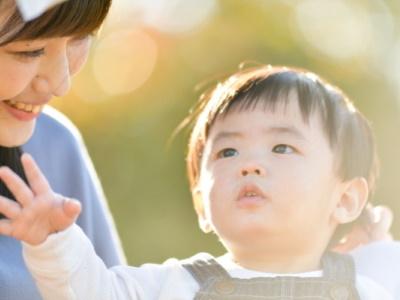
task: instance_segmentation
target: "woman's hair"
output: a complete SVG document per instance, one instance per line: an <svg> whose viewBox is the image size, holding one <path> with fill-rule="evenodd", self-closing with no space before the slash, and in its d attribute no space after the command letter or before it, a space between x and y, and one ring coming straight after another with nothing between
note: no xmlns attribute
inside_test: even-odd
<svg viewBox="0 0 400 300"><path fill-rule="evenodd" d="M22 152L20 148L18 147L7 148L7 147L0 146L0 166L7 166L22 178L26 182L27 182L25 174L23 170L22 165L20 159ZM0 195L14 200L16 199L3 182L0 179ZM0 212L0 219L4 217Z"/></svg>
<svg viewBox="0 0 400 300"><path fill-rule="evenodd" d="M39 17L29 22L24 22L16 6L9 3L12 0L0 0L0 8L3 8L0 14L9 14L5 16L0 16L4 19L0 25L0 46L15 41L40 39L67 36L85 36L94 32L98 29L104 20L109 10L112 0L69 0L58 5L52 8Z"/></svg>
<svg viewBox="0 0 400 300"><path fill-rule="evenodd" d="M196 190L200 175L203 152L210 130L217 118L225 116L233 110L250 111L260 107L273 111L279 105L287 105L291 99L297 99L303 119L307 123L312 114L317 113L320 117L322 129L336 158L336 173L344 181L357 177L364 177L368 182L370 190L373 189L378 169L378 163L374 139L369 123L366 119L353 105L341 90L329 84L316 75L307 71L293 68L264 66L238 72L219 84L210 92L203 95L194 111L186 122L192 122L194 126L189 141L186 164L191 190ZM298 97L289 97L292 93ZM342 226L344 233L348 229ZM336 237L340 238L342 232Z"/></svg>

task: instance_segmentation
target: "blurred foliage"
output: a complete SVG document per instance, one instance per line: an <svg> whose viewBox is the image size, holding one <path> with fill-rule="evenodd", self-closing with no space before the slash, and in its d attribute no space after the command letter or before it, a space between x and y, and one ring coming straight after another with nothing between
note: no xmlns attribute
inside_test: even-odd
<svg viewBox="0 0 400 300"><path fill-rule="evenodd" d="M175 128L184 117L201 93L194 88L201 82L206 88L227 74L236 71L241 62L292 65L310 69L346 91L359 109L370 119L376 134L382 168L374 203L389 205L399 215L400 174L399 103L399 96L396 84L390 83L390 78L400 78L398 74L391 73L395 58L388 50L399 41L398 22L400 5L398 1L347 1L370 13L371 19L381 4L390 13L393 31L388 40L381 56L370 57L364 53L340 59L330 57L306 41L307 36L301 34L295 21L295 7L306 1L245 0L221 0L218 4L213 15L197 29L177 35L163 33L154 28L140 24L118 25L125 30L140 30L155 41L158 48L156 61L151 75L143 85L128 93L111 95L104 92L93 77L94 52L84 71L76 78L76 84L85 86L91 89L87 97L75 89L65 98L55 101L54 105L67 114L81 129L103 185L130 263L161 262L169 257L185 258L199 251L206 251L216 254L222 253L222 249L214 235L204 235L198 228L186 179L184 159L187 136L187 132L180 133L169 146L167 142ZM393 231L396 237L400 239L400 222L395 220ZM110 26L104 29L103 35L111 34L117 27ZM102 39L101 35L92 47L95 52ZM325 33L335 38L334 26L333 31ZM119 78L118 70L112 76Z"/></svg>

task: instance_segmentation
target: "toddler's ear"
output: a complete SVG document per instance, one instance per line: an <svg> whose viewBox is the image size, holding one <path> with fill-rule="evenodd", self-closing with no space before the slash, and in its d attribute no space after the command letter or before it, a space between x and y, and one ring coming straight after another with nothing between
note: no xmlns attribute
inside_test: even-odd
<svg viewBox="0 0 400 300"><path fill-rule="evenodd" d="M202 197L201 192L198 188L195 188L192 192L194 207L198 217L199 226L204 233L210 233L212 230L211 225L205 213L203 201Z"/></svg>
<svg viewBox="0 0 400 300"><path fill-rule="evenodd" d="M368 184L365 178L361 177L357 177L344 183L344 190L334 210L333 215L334 220L339 224L343 224L351 222L358 218L367 202L369 191Z"/></svg>

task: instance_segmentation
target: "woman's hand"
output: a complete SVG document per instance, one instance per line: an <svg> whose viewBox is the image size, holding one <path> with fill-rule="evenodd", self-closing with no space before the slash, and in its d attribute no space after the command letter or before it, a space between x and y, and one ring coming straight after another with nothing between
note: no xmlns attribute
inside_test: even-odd
<svg viewBox="0 0 400 300"><path fill-rule="evenodd" d="M366 207L367 218L365 222L355 225L351 232L333 249L338 252L345 253L350 251L358 247L375 241L386 240L393 240L390 230L393 220L393 214L390 208L383 206L372 206L370 205Z"/></svg>
<svg viewBox="0 0 400 300"><path fill-rule="evenodd" d="M23 153L21 159L28 182L29 186L18 176L11 170L7 167L0 167L0 180L2 180L14 196L17 201L16 202L0 195L0 212L8 218L0 220L0 234L10 236L32 245L37 245L45 241L48 235L65 229L74 223L81 210L80 202L66 198L53 192L46 179L30 155Z"/></svg>

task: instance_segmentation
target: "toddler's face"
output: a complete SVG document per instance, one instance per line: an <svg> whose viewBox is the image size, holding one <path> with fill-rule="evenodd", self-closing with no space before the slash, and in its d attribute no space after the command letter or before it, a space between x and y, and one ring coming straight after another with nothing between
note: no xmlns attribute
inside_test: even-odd
<svg viewBox="0 0 400 300"><path fill-rule="evenodd" d="M342 182L336 175L334 164L334 155L323 131L318 113L314 113L310 116L309 123L304 122L295 98L286 107L279 104L273 112L257 106L254 110L240 111L234 109L225 116L218 118L212 126L206 143L202 161L199 188L203 207L198 212L201 221L209 224L230 251L243 251L257 247L269 249L294 249L298 251L307 251L308 247L313 247L313 241L322 239L328 241L335 227L332 217L332 212L340 196Z"/></svg>

